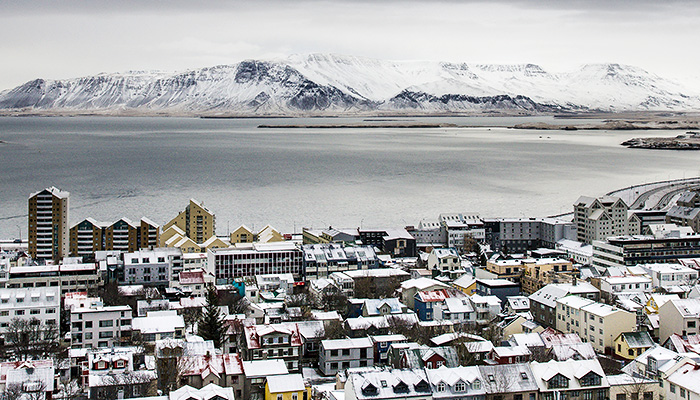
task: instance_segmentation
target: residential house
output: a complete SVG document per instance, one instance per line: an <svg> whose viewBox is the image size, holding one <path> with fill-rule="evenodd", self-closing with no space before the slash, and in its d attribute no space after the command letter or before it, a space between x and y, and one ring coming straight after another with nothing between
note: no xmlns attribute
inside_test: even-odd
<svg viewBox="0 0 700 400"><path fill-rule="evenodd" d="M134 334L139 333L144 341L154 343L158 340L169 338L181 339L185 337L185 324L183 316L179 315L176 310L165 310L161 311L151 311L147 312L146 316L133 318L133 328Z"/></svg>
<svg viewBox="0 0 700 400"><path fill-rule="evenodd" d="M531 306L530 308L535 322L545 327L556 328L556 300L572 294L587 298L596 301L600 299L600 291L589 283L577 281L571 284L551 284L546 286L529 296Z"/></svg>
<svg viewBox="0 0 700 400"><path fill-rule="evenodd" d="M349 339L339 339L325 340L321 341L321 345L319 353L319 370L323 375L328 376L336 374L340 370L345 370L349 368L362 367L370 367L374 365L374 357L373 344L370 338L366 338Z"/></svg>
<svg viewBox="0 0 700 400"><path fill-rule="evenodd" d="M419 278L417 279L410 279L401 283L401 300L403 304L406 304L409 309L414 309L414 298L417 292L422 291L429 291L441 289L448 289L449 285L433 279L425 278Z"/></svg>
<svg viewBox="0 0 700 400"><path fill-rule="evenodd" d="M508 297L520 295L520 285L509 280L505 279L477 279L477 294L484 296L495 296L500 299L501 303L505 303Z"/></svg>
<svg viewBox="0 0 700 400"><path fill-rule="evenodd" d="M487 400L535 400L538 392L538 387L528 363L521 363L517 364L482 365L478 367L480 372L483 377L484 385L486 390Z"/></svg>
<svg viewBox="0 0 700 400"><path fill-rule="evenodd" d="M596 351L603 353L612 353L615 338L621 333L634 331L637 325L635 314L604 304L576 296L572 295L557 299L557 330L566 333L576 333L585 342L590 342Z"/></svg>
<svg viewBox="0 0 700 400"><path fill-rule="evenodd" d="M469 296L470 296L476 293L476 278L466 274L465 274L451 282L452 287L460 291Z"/></svg>
<svg viewBox="0 0 700 400"><path fill-rule="evenodd" d="M480 400L486 399L486 389L484 380L478 367L474 366L461 366L457 367L449 368L427 369L426 371L431 387L434 400L455 400L459 399Z"/></svg>
<svg viewBox="0 0 700 400"><path fill-rule="evenodd" d="M268 359L266 360L244 361L242 362L245 379L243 397L236 397L237 400L243 399L256 400L264 400L266 388L267 379L272 376L282 375L285 376L290 374L283 359Z"/></svg>
<svg viewBox="0 0 700 400"><path fill-rule="evenodd" d="M598 400L607 400L609 392L609 385L606 375L597 359L592 360L570 360L562 362L553 360L545 363L531 362L530 367L539 389L541 400L554 400L564 395L568 399L583 400L587 399Z"/></svg>
<svg viewBox="0 0 700 400"><path fill-rule="evenodd" d="M614 339L614 354L618 357L628 360L632 360L639 356L644 352L655 345L655 344L648 332L622 332Z"/></svg>
<svg viewBox="0 0 700 400"><path fill-rule="evenodd" d="M269 376L265 385L265 400L311 400L311 387L306 385L301 374L288 374L286 375L277 375Z"/></svg>
<svg viewBox="0 0 700 400"><path fill-rule="evenodd" d="M71 348L85 348L110 347L120 342L131 339L132 327L132 311L130 306L103 306L99 304L88 308L74 308L70 311L71 343Z"/></svg>
<svg viewBox="0 0 700 400"><path fill-rule="evenodd" d="M456 274L463 274L464 272L461 265L461 259L455 248L434 248L429 254L427 261L427 269L433 272L433 276L443 275L451 277Z"/></svg>
<svg viewBox="0 0 700 400"><path fill-rule="evenodd" d="M344 391L346 400L367 400L372 399L385 400L400 398L406 400L430 400L434 399L429 381L425 371L421 370L381 370L359 371L350 374L346 382Z"/></svg>
<svg viewBox="0 0 700 400"><path fill-rule="evenodd" d="M239 346L241 350L241 357L246 361L277 359L281 359L285 362L287 369L291 372L299 372L301 368L301 359L303 351L303 344L300 332L298 326L294 323L283 323L281 324L259 325L245 326L243 335L240 337L241 343Z"/></svg>
<svg viewBox="0 0 700 400"><path fill-rule="evenodd" d="M420 347L410 348L399 350L400 354L398 358L398 363L393 365L395 368L408 369L434 369L442 367L456 367L460 365L458 354L454 347L450 346L431 347L421 346Z"/></svg>

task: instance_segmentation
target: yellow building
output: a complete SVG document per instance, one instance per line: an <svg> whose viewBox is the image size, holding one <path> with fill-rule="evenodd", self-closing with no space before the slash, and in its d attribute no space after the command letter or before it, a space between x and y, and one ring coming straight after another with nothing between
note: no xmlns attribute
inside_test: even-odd
<svg viewBox="0 0 700 400"><path fill-rule="evenodd" d="M615 338L614 343L615 355L628 360L633 360L650 348L655 345L655 344L648 332L622 332Z"/></svg>
<svg viewBox="0 0 700 400"><path fill-rule="evenodd" d="M569 261L561 259L551 258L541 258L537 259L522 260L521 265L521 289L524 294L532 294L549 284L554 283L566 283L570 282L574 273L573 264Z"/></svg>
<svg viewBox="0 0 700 400"><path fill-rule="evenodd" d="M159 243L160 243L159 247L172 247L167 245L171 238L175 237L179 237L178 240L186 236L186 233L181 229L175 225L172 225L166 229L164 229L159 238Z"/></svg>
<svg viewBox="0 0 700 400"><path fill-rule="evenodd" d="M230 247L228 243L225 242L219 238L215 236L210 237L210 238L200 245L200 249L202 253L207 251L205 250L212 250L218 248L226 248Z"/></svg>
<svg viewBox="0 0 700 400"><path fill-rule="evenodd" d="M233 231L230 235L230 240L231 244L240 243L253 243L255 235L252 230L250 230L246 225L241 225Z"/></svg>
<svg viewBox="0 0 700 400"><path fill-rule="evenodd" d="M464 293L469 296L470 296L476 293L476 279L466 274L464 274L459 278L453 281L451 284L454 288Z"/></svg>
<svg viewBox="0 0 700 400"><path fill-rule="evenodd" d="M179 248L183 253L200 253L201 249L200 245L188 237L184 237L176 235L169 239L166 243L166 247L170 247Z"/></svg>
<svg viewBox="0 0 700 400"><path fill-rule="evenodd" d="M277 242L281 242L285 240L281 233L274 228L269 225L267 225L257 233L256 238L256 242L264 243Z"/></svg>
<svg viewBox="0 0 700 400"><path fill-rule="evenodd" d="M488 260L486 266L486 270L495 274L501 279L507 279L516 282L520 281L522 265L521 260L513 259L506 260Z"/></svg>
<svg viewBox="0 0 700 400"><path fill-rule="evenodd" d="M174 225L184 231L186 236L190 238L197 243L202 243L208 238L215 235L215 216L199 202L191 198L188 206L182 211L171 221L164 225L163 231Z"/></svg>
<svg viewBox="0 0 700 400"><path fill-rule="evenodd" d="M667 302L671 300L678 300L681 298L676 294L667 294L654 293L650 297L645 306L644 310L645 314L657 314L660 307Z"/></svg>
<svg viewBox="0 0 700 400"><path fill-rule="evenodd" d="M288 374L284 375L276 375L268 376L265 386L265 400L310 400L311 396L310 387L306 385L301 374Z"/></svg>

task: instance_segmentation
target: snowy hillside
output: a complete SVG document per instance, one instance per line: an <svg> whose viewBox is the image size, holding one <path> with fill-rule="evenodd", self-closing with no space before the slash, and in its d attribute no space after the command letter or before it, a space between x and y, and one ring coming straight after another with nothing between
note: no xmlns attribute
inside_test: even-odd
<svg viewBox="0 0 700 400"><path fill-rule="evenodd" d="M415 61L386 61L359 57L324 54L296 55L283 60L258 61L254 60L172 74L147 72L133 72L121 74L106 74L67 80L36 79L16 88L0 93L0 109L27 112L46 110L67 112L100 111L185 114L296 115L311 113L324 114L347 114L367 112L406 112L435 113L495 111L510 111L522 113L544 113L568 110L634 111L641 110L700 110L700 94L689 91L681 85L635 67L615 64L586 65L577 70L562 74L551 73L534 64L512 65L492 65Z"/></svg>

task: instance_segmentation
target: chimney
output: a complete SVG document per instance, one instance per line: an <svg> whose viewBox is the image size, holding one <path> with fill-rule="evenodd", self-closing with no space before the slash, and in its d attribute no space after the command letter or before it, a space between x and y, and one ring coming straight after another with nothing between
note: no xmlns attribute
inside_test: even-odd
<svg viewBox="0 0 700 400"><path fill-rule="evenodd" d="M577 285L577 279L574 275L572 278L572 285L575 286Z"/></svg>

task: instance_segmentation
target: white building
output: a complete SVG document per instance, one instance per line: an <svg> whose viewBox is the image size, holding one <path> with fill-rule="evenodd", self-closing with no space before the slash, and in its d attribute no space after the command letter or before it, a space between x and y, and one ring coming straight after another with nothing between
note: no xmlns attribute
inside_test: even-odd
<svg viewBox="0 0 700 400"><path fill-rule="evenodd" d="M177 279L177 275L182 271L182 251L178 248L158 248L151 250L140 250L136 252L128 253L124 253L124 283L131 285L139 284L148 285L156 285L167 286L171 279Z"/></svg>
<svg viewBox="0 0 700 400"><path fill-rule="evenodd" d="M588 342L600 353L604 353L607 348L613 348L614 339L622 332L632 332L636 330L636 315L609 305L592 301L581 297L571 295L556 300L556 329L565 333L576 333L584 342Z"/></svg>
<svg viewBox="0 0 700 400"><path fill-rule="evenodd" d="M60 296L57 288L26 288L0 289L0 333L5 333L11 320L15 318L28 319L35 318L40 321L42 325L46 325L50 324L57 325L60 321Z"/></svg>
<svg viewBox="0 0 700 400"><path fill-rule="evenodd" d="M653 287L659 287L667 289L673 286L684 285L693 285L697 283L698 275L698 271L687 266L677 264L666 263L662 264L642 264L638 266L643 269L651 276Z"/></svg>
<svg viewBox="0 0 700 400"><path fill-rule="evenodd" d="M131 307L127 306L98 306L100 305L87 308L75 308L71 310L71 348L87 348L108 347L113 346L120 341L125 340L131 337L132 315Z"/></svg>
<svg viewBox="0 0 700 400"><path fill-rule="evenodd" d="M628 234L628 206L619 197L607 196L596 198L581 196L574 205L574 222L577 227L577 240L585 243L590 244L595 240L603 240L608 237Z"/></svg>

